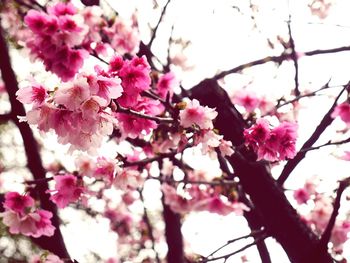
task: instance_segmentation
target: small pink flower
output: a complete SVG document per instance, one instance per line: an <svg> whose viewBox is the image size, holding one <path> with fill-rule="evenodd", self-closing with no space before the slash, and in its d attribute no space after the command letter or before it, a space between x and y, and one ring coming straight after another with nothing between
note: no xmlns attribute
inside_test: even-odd
<svg viewBox="0 0 350 263"><path fill-rule="evenodd" d="M79 78L81 79L77 79L74 83L73 86L70 84L66 84L66 86L59 88L56 92L54 96L54 100L57 104L64 105L67 109L74 110L78 109L82 103L90 97L90 93L89 86L85 79L83 78Z"/></svg>
<svg viewBox="0 0 350 263"><path fill-rule="evenodd" d="M238 105L243 106L246 110L248 112L253 112L258 106L260 102L259 98L258 98L254 92L244 89L242 89L235 93L233 97L233 102Z"/></svg>
<svg viewBox="0 0 350 263"><path fill-rule="evenodd" d="M74 6L74 5L69 2L68 3L58 2L58 3L48 8L48 13L56 16L71 15L72 15L76 14L77 10Z"/></svg>
<svg viewBox="0 0 350 263"><path fill-rule="evenodd" d="M54 190L50 192L55 192L50 198L59 208L63 208L67 206L69 203L77 201L80 197L83 192L84 192L84 188L78 185L78 181L77 177L71 174L68 174L64 175L54 176L54 179L56 183L55 186L55 190Z"/></svg>
<svg viewBox="0 0 350 263"><path fill-rule="evenodd" d="M344 121L347 125L350 125L350 104L346 102L345 102L336 106L336 107L333 112L331 116L333 118L335 118L339 116L343 122Z"/></svg>
<svg viewBox="0 0 350 263"><path fill-rule="evenodd" d="M293 196L299 205L300 204L306 204L309 199L310 199L310 195L308 191L304 188L300 188L300 189L294 191Z"/></svg>
<svg viewBox="0 0 350 263"><path fill-rule="evenodd" d="M37 210L36 212L40 217L40 219L36 221L35 225L36 223L37 232L33 234L33 237L47 236L51 236L54 234L55 228L52 224L50 219L52 218L52 214L50 211L42 210Z"/></svg>
<svg viewBox="0 0 350 263"><path fill-rule="evenodd" d="M42 86L38 84L35 83L31 86L20 89L16 92L17 100L24 104L28 104L33 103L33 107L35 108L41 106L44 102L45 100L48 96L46 89Z"/></svg>
<svg viewBox="0 0 350 263"><path fill-rule="evenodd" d="M165 99L169 92L170 98L172 98L174 86L175 88L178 84L178 82L175 76L172 72L168 72L160 77L157 83L157 93L158 93L160 97Z"/></svg>
<svg viewBox="0 0 350 263"><path fill-rule="evenodd" d="M47 23L49 20L49 16L45 13L34 10L29 10L27 14L24 19L24 21L28 26L34 33L41 34L45 32Z"/></svg>
<svg viewBox="0 0 350 263"><path fill-rule="evenodd" d="M220 142L219 148L222 155L225 156L231 156L234 152L233 148L232 147L232 143L231 141L227 141L223 139L221 139Z"/></svg>
<svg viewBox="0 0 350 263"><path fill-rule="evenodd" d="M34 205L34 199L27 195L20 195L19 193L15 192L9 192L5 194L5 197L4 208L7 209L11 210L18 213L22 214L24 213L26 208L31 207Z"/></svg>
<svg viewBox="0 0 350 263"><path fill-rule="evenodd" d="M98 157L93 175L96 178L101 179L105 179L109 185L111 185L116 175L119 170L120 169L115 160L108 159L104 157Z"/></svg>
<svg viewBox="0 0 350 263"><path fill-rule="evenodd" d="M206 106L204 107L200 105L198 100L194 99L188 103L185 109L180 112L180 123L183 127L188 128L192 126L193 125L197 125L202 129L212 129L213 125L212 120L217 116L217 112L213 109L210 108Z"/></svg>

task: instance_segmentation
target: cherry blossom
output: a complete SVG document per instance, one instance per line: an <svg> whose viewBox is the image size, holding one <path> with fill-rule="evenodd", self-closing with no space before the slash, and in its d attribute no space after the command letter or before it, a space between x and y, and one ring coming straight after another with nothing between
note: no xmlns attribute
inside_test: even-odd
<svg viewBox="0 0 350 263"><path fill-rule="evenodd" d="M213 127L213 120L217 116L217 112L213 109L210 108L206 106L204 107L200 105L198 100L194 99L188 103L185 109L180 112L180 123L183 127L188 128L193 126L191 125L197 125L202 129L212 129Z"/></svg>
<svg viewBox="0 0 350 263"><path fill-rule="evenodd" d="M49 191L54 193L50 198L59 208L63 208L67 206L69 203L77 201L81 196L85 189L81 186L79 181L77 177L71 174L66 174L64 175L60 175L54 176L55 184L55 190L51 191Z"/></svg>

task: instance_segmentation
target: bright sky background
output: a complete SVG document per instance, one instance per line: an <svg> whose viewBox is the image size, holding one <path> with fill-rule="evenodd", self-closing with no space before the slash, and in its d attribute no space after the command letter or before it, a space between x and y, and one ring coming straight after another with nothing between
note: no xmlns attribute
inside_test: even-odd
<svg viewBox="0 0 350 263"><path fill-rule="evenodd" d="M261 8L256 17L259 32L253 30L253 25L250 16L245 14L250 13L249 1L209 0L174 0L170 3L164 22L160 27L153 49L161 60L165 60L168 40L171 26L175 23L174 36L192 42L183 54L188 57L188 65L194 69L182 73L177 67L173 69L185 87L189 88L203 79L223 70L270 55L279 55L283 50L276 39L277 33L288 41L287 21L290 13L292 20L291 28L298 52L338 47L350 44L350 18L348 14L350 7L350 1L339 1L332 7L328 18L322 21L310 14L306 1L251 1ZM188 216L183 227L184 238L194 252L205 255L210 253L228 240L249 233L244 219L233 215L223 217L207 213L199 213ZM62 229L71 256L84 263L84 254L91 250L106 258L116 255L116 235L109 233L108 220L100 220L96 224L94 220L85 219L78 213L74 213L70 207L61 211L62 219L72 221ZM268 64L252 68L225 78L225 88L231 93L252 82L249 87L261 95L266 95L270 98L279 98L294 86L294 77L293 62L283 64L277 71L274 65ZM349 80L350 52L301 58L299 62L300 90L317 90L331 78L330 85L344 84ZM304 161L296 168L286 186L289 190L301 187L305 179L315 174L324 179L325 188L337 188L336 179L346 176L349 166L347 162L338 160L335 156L340 156L345 145L340 152L331 147L309 153ZM327 95L303 101L299 115L299 131L298 148L307 139L332 102ZM152 1L122 0L109 1L119 12L122 17L129 19L136 7L142 37L147 43L148 35L148 23L154 26L159 16L159 10L152 11ZM40 72L41 67L37 62L34 67L20 55L13 51L15 68L21 78L31 71ZM67 147L54 144L55 136L46 136L49 140L44 144L59 154L57 158L72 163L73 158L67 157ZM272 239L268 239L267 243L271 249L272 262L286 263L290 261ZM341 122L335 121L334 128L327 130L317 145L328 141L344 138L337 135L336 131L344 128ZM145 188L146 204L148 208L159 205L159 193L156 195L151 184ZM210 164L210 160L196 157L193 166L215 173L217 167ZM249 262L260 262L255 247L244 252L248 255ZM267 46L266 38L270 38L277 46L273 52ZM48 163L53 160L54 155L44 155L44 161ZM229 252L247 242L236 245L222 252ZM112 151L112 147L100 151L105 154ZM279 175L280 168L276 167L273 171L275 175ZM227 262L238 262L237 257L230 258ZM232 5L238 5L243 15L238 12ZM350 259L350 250L345 247L345 253ZM58 80L53 77L46 82L53 83ZM166 1L158 1L161 7ZM336 87L332 94L340 90Z"/></svg>

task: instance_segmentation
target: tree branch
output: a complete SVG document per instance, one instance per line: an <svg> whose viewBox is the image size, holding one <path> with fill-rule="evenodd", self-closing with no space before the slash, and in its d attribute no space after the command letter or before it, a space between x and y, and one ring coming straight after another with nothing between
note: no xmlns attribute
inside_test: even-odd
<svg viewBox="0 0 350 263"><path fill-rule="evenodd" d="M270 56L240 65L231 69L222 72L214 76L212 79L217 80L221 79L227 75L239 72L246 68L267 63L268 62L274 62L279 64L283 62L285 60L292 59L292 55L290 54L284 53L278 56ZM303 53L304 56L311 56L324 54L335 53L339 52L350 51L350 46L344 46L342 47L334 48L330 49L318 50L308 51Z"/></svg>
<svg viewBox="0 0 350 263"><path fill-rule="evenodd" d="M309 149L319 138L320 136L325 130L333 121L333 119L331 115L334 109L335 108L340 97L343 93L348 87L350 83L348 83L341 91L336 98L333 104L326 114L325 114L323 118L313 133L308 140L307 140L294 158L288 161L283 170L280 176L277 181L279 185L283 185L285 181L286 181L290 174L299 163L302 159L303 160L306 155L307 151L305 151L305 149Z"/></svg>
<svg viewBox="0 0 350 263"><path fill-rule="evenodd" d="M46 172L42 164L38 146L31 129L27 123L23 122L19 122L17 116L25 116L25 110L23 106L16 98L16 92L18 89L18 85L15 74L12 68L7 46L2 28L0 28L0 69L5 86L8 93L11 106L11 114L10 112L11 119L17 126L22 136L27 160L27 166L35 180L45 178ZM65 258L69 258L69 255L66 249L62 235L59 228L59 220L56 207L49 199L50 195L45 192L48 188L47 182L36 186L36 188L41 205L42 208L53 213L52 223L56 228L53 237L42 237L33 239L36 243L44 249L46 249L60 257Z"/></svg>
<svg viewBox="0 0 350 263"><path fill-rule="evenodd" d="M320 247L327 249L327 246L331 236L332 230L333 230L340 206L341 196L345 189L349 186L350 182L350 177L340 181L339 186L337 190L336 197L333 204L333 211L330 218L326 228L320 240Z"/></svg>
<svg viewBox="0 0 350 263"><path fill-rule="evenodd" d="M300 262L311 263L309 262L327 263L332 262L332 259L326 250L318 248L319 239L311 230L300 218L296 211L290 204L281 188L276 183L272 177L269 168L262 162L255 162L256 158L255 154L243 147L241 151L237 150L231 157L227 158L234 170L235 174L239 179L244 191L249 195L256 211L261 217L261 222L266 231L280 243L286 252L292 262ZM227 140L231 140L234 146L239 146L244 142L243 131L245 127L245 123L242 117L232 104L227 94L218 84L215 80L205 80L190 90L192 97L198 99L201 104L216 108L218 115L214 125L224 137ZM322 256L322 260L318 261L312 260L317 257Z"/></svg>
<svg viewBox="0 0 350 263"><path fill-rule="evenodd" d="M156 36L158 28L166 12L168 6L171 0L168 0L164 7L163 8L159 19L157 23L157 24L153 30L153 32L151 36L151 38L148 44L147 43L148 48L151 48L153 42Z"/></svg>

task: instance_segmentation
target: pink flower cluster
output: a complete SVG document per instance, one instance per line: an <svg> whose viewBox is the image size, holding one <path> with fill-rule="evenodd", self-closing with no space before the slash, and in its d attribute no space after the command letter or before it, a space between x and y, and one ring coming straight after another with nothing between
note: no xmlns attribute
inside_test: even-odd
<svg viewBox="0 0 350 263"><path fill-rule="evenodd" d="M88 52L85 50L77 47L81 45L88 31L88 27L84 23L83 17L77 13L77 9L70 3L64 3L60 2L51 7L49 7L47 13L30 9L24 19L26 24L32 32L32 37L27 40L27 46L35 57L40 58L45 64L46 70L51 71L58 75L63 81L67 81L73 78L78 71L82 66L86 57L88 56Z"/></svg>
<svg viewBox="0 0 350 263"><path fill-rule="evenodd" d="M9 232L12 234L21 234L27 236L31 236L36 238L42 236L51 236L54 234L55 228L52 224L50 218L52 217L52 213L48 211L44 210L34 210L34 202L33 198L27 195L21 195L16 192L9 192L5 194L5 200L3 204L6 211L0 214L3 219L4 224L9 227Z"/></svg>
<svg viewBox="0 0 350 263"><path fill-rule="evenodd" d="M248 146L253 148L253 150L258 154L258 160L264 159L268 161L279 161L284 160L288 158L294 158L296 154L296 149L295 147L297 135L297 124L287 122L283 122L278 126L274 128L270 128L267 120L263 119L259 119L251 128L245 130L244 133L245 141Z"/></svg>
<svg viewBox="0 0 350 263"><path fill-rule="evenodd" d="M128 26L125 22L118 18L117 18L111 27L103 27L103 31L109 39L110 44L113 49L119 54L123 55L127 53L133 55L137 53L139 49L140 39L139 34L135 26Z"/></svg>
<svg viewBox="0 0 350 263"><path fill-rule="evenodd" d="M243 211L247 211L250 209L242 203L235 201L230 201L225 197L217 193L210 187L205 187L198 185L187 184L185 190L186 194L179 194L176 188L168 184L162 184L162 190L164 197L165 203L170 206L173 211L179 213L187 213L193 211L208 211L212 213L216 213L222 215L227 215L234 212L238 215L242 215Z"/></svg>
<svg viewBox="0 0 350 263"><path fill-rule="evenodd" d="M38 125L39 130L46 132L52 129L57 133L59 142L63 144L71 143L71 150L77 149L88 151L99 147L104 136L111 134L114 126L117 122L110 112L108 106L111 100L120 97L123 91L119 78L115 76L111 76L98 68L96 68L96 74L86 75L79 75L73 82L65 83L49 97L45 88L35 83L31 86L17 91L17 99L23 103L33 103L33 109L27 112L26 118L29 124Z"/></svg>
<svg viewBox="0 0 350 263"><path fill-rule="evenodd" d="M83 186L82 185L82 181L75 176L71 174L67 174L63 175L60 175L54 176L55 186L55 190L49 191L48 192L54 193L50 198L59 208L63 208L67 206L69 203L77 201L85 191Z"/></svg>

